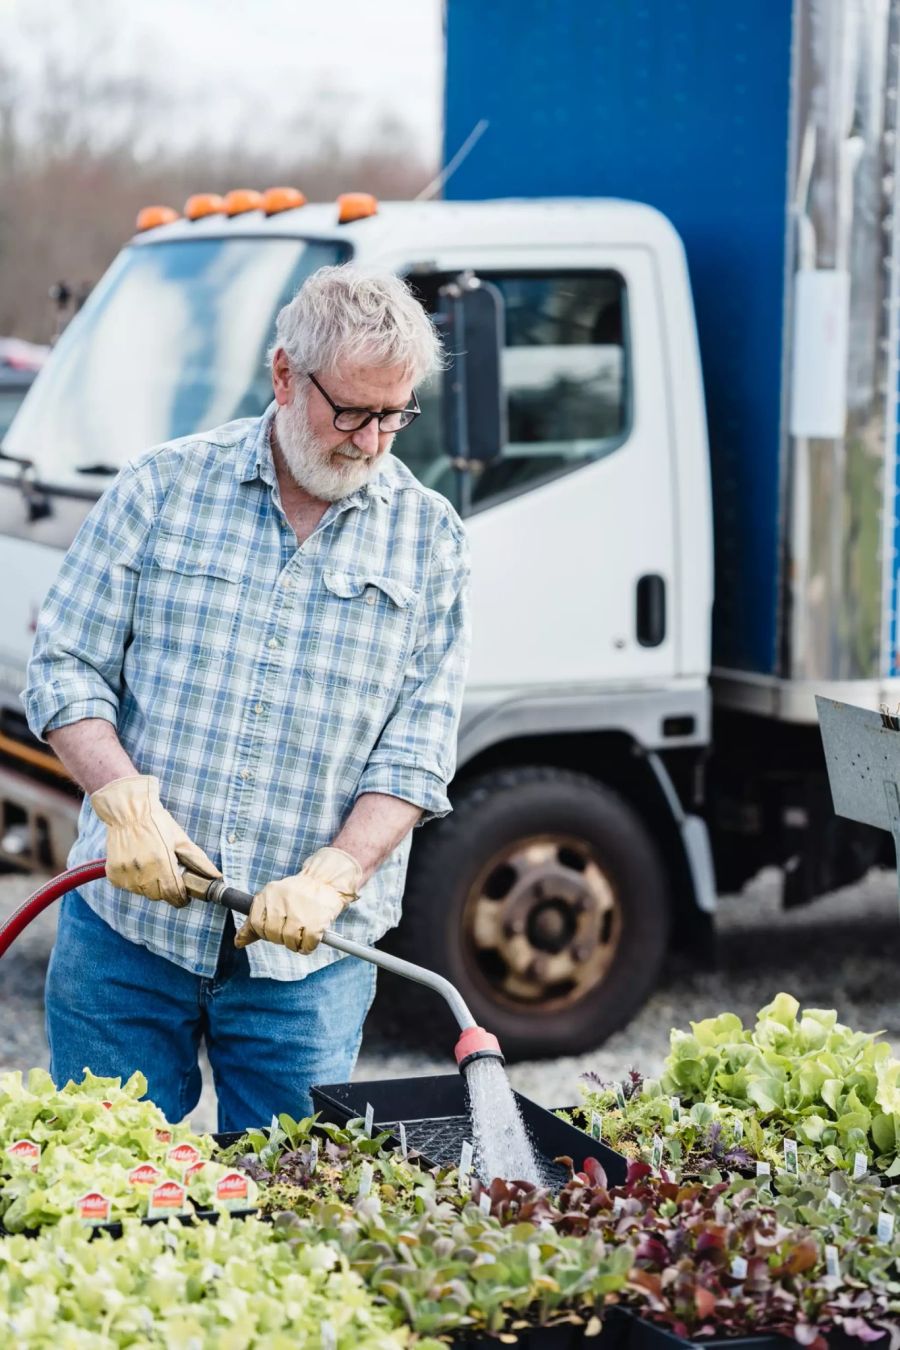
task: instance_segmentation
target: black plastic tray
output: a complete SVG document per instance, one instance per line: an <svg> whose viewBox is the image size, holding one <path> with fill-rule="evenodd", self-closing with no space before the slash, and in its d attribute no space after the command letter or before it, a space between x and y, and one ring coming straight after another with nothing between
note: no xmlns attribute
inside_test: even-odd
<svg viewBox="0 0 900 1350"><path fill-rule="evenodd" d="M705 1350L797 1350L797 1343L792 1338L769 1332L764 1332L754 1336L730 1337L719 1336L699 1338L683 1338L667 1328L644 1318L635 1309L609 1309L605 1317L601 1339L605 1350ZM865 1342L849 1337L840 1327L824 1334L830 1350L862 1350L870 1345L876 1350L887 1350L887 1333L875 1341ZM597 1343L585 1340L585 1345ZM603 1340L609 1334L609 1342ZM619 1339L613 1344L616 1334Z"/></svg>
<svg viewBox="0 0 900 1350"><path fill-rule="evenodd" d="M367 1105L372 1104L376 1126L389 1132L395 1142L399 1144L398 1124L404 1122L409 1149L418 1152L428 1166L453 1166L459 1162L461 1141L472 1136L465 1083L461 1074L313 1086L311 1090L314 1108L328 1121L342 1126L351 1118L365 1116ZM548 1186L559 1186L568 1178L564 1169L552 1162L558 1156L570 1156L577 1170L582 1170L586 1158L593 1157L602 1164L611 1186L625 1184L628 1161L621 1155L520 1094L513 1094L540 1159ZM570 1330L564 1327L551 1330Z"/></svg>

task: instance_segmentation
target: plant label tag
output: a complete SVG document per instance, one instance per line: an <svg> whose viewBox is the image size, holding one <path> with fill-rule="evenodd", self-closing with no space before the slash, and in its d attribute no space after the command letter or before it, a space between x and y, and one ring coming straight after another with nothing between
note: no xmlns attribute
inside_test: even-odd
<svg viewBox="0 0 900 1350"><path fill-rule="evenodd" d="M745 1279L748 1269L748 1263L744 1257L738 1255L733 1258L731 1265L730 1272L733 1278L742 1281Z"/></svg>
<svg viewBox="0 0 900 1350"><path fill-rule="evenodd" d="M371 1103L366 1103L364 1126L366 1135L371 1137L373 1132L374 1120L374 1109Z"/></svg>
<svg viewBox="0 0 900 1350"><path fill-rule="evenodd" d="M166 1217L186 1212L186 1192L184 1186L172 1180L167 1180L157 1186L150 1192L147 1214L147 1218Z"/></svg>
<svg viewBox="0 0 900 1350"><path fill-rule="evenodd" d="M795 1139L791 1138L785 1138L783 1142L785 1170L789 1173L796 1176L799 1172L797 1143Z"/></svg>
<svg viewBox="0 0 900 1350"><path fill-rule="evenodd" d="M405 1123L401 1120L398 1124L401 1156L405 1159L408 1157L408 1147L406 1129Z"/></svg>
<svg viewBox="0 0 900 1350"><path fill-rule="evenodd" d="M481 1213L485 1215L490 1215L491 1211L491 1198L489 1192L486 1190L482 1190L478 1202Z"/></svg>
<svg viewBox="0 0 900 1350"><path fill-rule="evenodd" d="M175 1166L184 1169L192 1167L200 1158L199 1150L189 1143L181 1143L170 1148L167 1153L167 1161Z"/></svg>
<svg viewBox="0 0 900 1350"><path fill-rule="evenodd" d="M321 1350L337 1350L338 1342L336 1332L333 1325L329 1322L323 1322L320 1326L320 1342Z"/></svg>
<svg viewBox="0 0 900 1350"><path fill-rule="evenodd" d="M674 1122L679 1122L681 1114L681 1106L680 1097L674 1096L670 1098L670 1103L672 1114L672 1118Z"/></svg>
<svg viewBox="0 0 900 1350"><path fill-rule="evenodd" d="M591 1111L590 1120L590 1132L591 1138L598 1142L602 1140L602 1118L601 1114L595 1111Z"/></svg>
<svg viewBox="0 0 900 1350"><path fill-rule="evenodd" d="M205 1167L205 1160L201 1159L185 1168L182 1175L182 1180L185 1185L189 1183L191 1179Z"/></svg>
<svg viewBox="0 0 900 1350"><path fill-rule="evenodd" d="M278 1130L279 1128L279 1123L277 1115L273 1113L271 1117L270 1124L270 1134Z"/></svg>
<svg viewBox="0 0 900 1350"><path fill-rule="evenodd" d="M652 1168L656 1171L660 1169L663 1157L663 1140L659 1135L655 1135L652 1142L651 1161Z"/></svg>
<svg viewBox="0 0 900 1350"><path fill-rule="evenodd" d="M246 1174L236 1171L232 1171L220 1178L215 1187L215 1197L217 1201L228 1209L247 1207L253 1200L252 1181Z"/></svg>
<svg viewBox="0 0 900 1350"><path fill-rule="evenodd" d="M826 1272L828 1277L835 1280L839 1280L841 1276L837 1247L833 1245L825 1245L825 1252Z"/></svg>
<svg viewBox="0 0 900 1350"><path fill-rule="evenodd" d="M894 1214L883 1211L879 1213L876 1232L877 1239L884 1244L890 1244L893 1238L895 1223L895 1218Z"/></svg>
<svg viewBox="0 0 900 1350"><path fill-rule="evenodd" d="M76 1210L82 1221L93 1224L97 1223L108 1222L110 1214L111 1201L99 1191L89 1191L76 1200Z"/></svg>
<svg viewBox="0 0 900 1350"><path fill-rule="evenodd" d="M530 1267L533 1275L537 1274L541 1267L541 1255L540 1250L536 1243L530 1243L528 1249Z"/></svg>
<svg viewBox="0 0 900 1350"><path fill-rule="evenodd" d="M373 1171L371 1163L365 1161L360 1168L359 1184L357 1193L360 1198L364 1198L370 1193L373 1179Z"/></svg>
<svg viewBox="0 0 900 1350"><path fill-rule="evenodd" d="M757 1177L771 1175L771 1168L769 1162L761 1160L758 1160L756 1164L756 1173Z"/></svg>
<svg viewBox="0 0 900 1350"><path fill-rule="evenodd" d="M472 1169L473 1155L473 1144L468 1140L464 1140L461 1147L459 1170L459 1186L461 1191L467 1189L469 1175Z"/></svg>
<svg viewBox="0 0 900 1350"><path fill-rule="evenodd" d="M621 1083L617 1083L615 1089L616 1102L619 1109L624 1111L626 1108L626 1101L624 1089Z"/></svg>
<svg viewBox="0 0 900 1350"><path fill-rule="evenodd" d="M613 1214L618 1215L623 1212L625 1205L624 1199L620 1196L615 1196L613 1203Z"/></svg>
<svg viewBox="0 0 900 1350"><path fill-rule="evenodd" d="M744 1132L744 1127L742 1117L736 1117L733 1124L735 1141L738 1142L742 1141Z"/></svg>
<svg viewBox="0 0 900 1350"><path fill-rule="evenodd" d="M830 1188L828 1189L826 1196L826 1201L835 1208L841 1208L842 1204L842 1197L837 1192Z"/></svg>
<svg viewBox="0 0 900 1350"><path fill-rule="evenodd" d="M151 1163L145 1162L134 1167L128 1174L128 1183L133 1188L156 1185L162 1175L159 1169Z"/></svg>
<svg viewBox="0 0 900 1350"><path fill-rule="evenodd" d="M104 1109L111 1110L113 1103L108 1100L101 1101L101 1105Z"/></svg>
<svg viewBox="0 0 900 1350"><path fill-rule="evenodd" d="M41 1146L33 1140L26 1138L20 1138L6 1148L7 1156L16 1161L29 1165L32 1171L37 1170L41 1152Z"/></svg>
<svg viewBox="0 0 900 1350"><path fill-rule="evenodd" d="M166 1144L170 1144L172 1140L172 1131L169 1129L163 1129L157 1128L155 1131L155 1136L158 1142Z"/></svg>
<svg viewBox="0 0 900 1350"><path fill-rule="evenodd" d="M852 1176L854 1180L858 1180L865 1176L868 1169L868 1162L867 1155L861 1151L857 1151L854 1156L854 1160Z"/></svg>
<svg viewBox="0 0 900 1350"><path fill-rule="evenodd" d="M310 1141L309 1154L309 1172L311 1176L315 1174L317 1168L319 1153L319 1141L317 1137L313 1137Z"/></svg>

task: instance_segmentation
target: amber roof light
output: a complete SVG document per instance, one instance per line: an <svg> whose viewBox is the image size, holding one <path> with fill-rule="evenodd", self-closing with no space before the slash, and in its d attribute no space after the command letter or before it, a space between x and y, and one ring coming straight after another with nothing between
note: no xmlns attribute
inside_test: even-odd
<svg viewBox="0 0 900 1350"><path fill-rule="evenodd" d="M230 216L241 214L249 211L263 209L263 195L258 190L246 189L233 189L227 193L224 199L226 213Z"/></svg>
<svg viewBox="0 0 900 1350"><path fill-rule="evenodd" d="M184 214L187 219L196 220L215 214L224 214L226 210L225 202L223 198L217 194L209 193L201 193L190 196L184 206Z"/></svg>
<svg viewBox="0 0 900 1350"><path fill-rule="evenodd" d="M173 222L179 218L178 212L171 207L155 205L142 208L139 212L136 219L136 229L140 232Z"/></svg>
<svg viewBox="0 0 900 1350"><path fill-rule="evenodd" d="M304 194L294 187L284 186L275 186L268 189L263 193L262 208L267 214L274 214L285 210L298 208L304 206L307 200Z"/></svg>
<svg viewBox="0 0 900 1350"><path fill-rule="evenodd" d="M378 210L378 202L375 196L365 193L352 192L339 195L337 200L338 208L338 223L349 223L356 220L376 215Z"/></svg>

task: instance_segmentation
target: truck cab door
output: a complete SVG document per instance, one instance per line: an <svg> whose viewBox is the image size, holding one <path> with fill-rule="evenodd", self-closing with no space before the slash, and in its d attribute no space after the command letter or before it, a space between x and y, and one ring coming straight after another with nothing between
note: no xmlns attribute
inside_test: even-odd
<svg viewBox="0 0 900 1350"><path fill-rule="evenodd" d="M431 416L430 444L398 443L397 450L426 482L451 498L466 516L473 549L474 648L468 689L617 686L673 680L678 674L678 599L675 587L676 496L662 319L652 256L645 249L566 249L564 261L551 250L527 250L513 268L508 250L478 257L474 272L499 293L503 303L502 394L507 432L495 455L473 463L461 478L454 446L435 442L441 417ZM428 306L438 308L438 293L453 272L411 278Z"/></svg>

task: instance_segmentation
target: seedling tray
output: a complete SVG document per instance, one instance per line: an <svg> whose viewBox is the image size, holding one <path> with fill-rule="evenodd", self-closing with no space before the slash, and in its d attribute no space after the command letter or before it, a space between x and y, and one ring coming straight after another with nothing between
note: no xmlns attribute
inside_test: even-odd
<svg viewBox="0 0 900 1350"><path fill-rule="evenodd" d="M602 1336L603 1350L797 1350L797 1342L789 1337L767 1332L755 1336L684 1338L667 1328L642 1317L634 1310L617 1308L607 1311L604 1319ZM886 1334L875 1341L867 1343L847 1336L839 1327L824 1335L830 1350L861 1350L869 1344L876 1350L887 1350L888 1340ZM597 1343L585 1341L585 1346ZM618 1325L618 1339L615 1329Z"/></svg>
<svg viewBox="0 0 900 1350"><path fill-rule="evenodd" d="M399 1122L404 1123L408 1148L419 1153L427 1166L457 1166L462 1142L472 1138L472 1127L463 1075L449 1075L324 1085L311 1088L314 1108L327 1120L341 1126L354 1117L365 1117L367 1105L372 1105L376 1127L389 1132L395 1144L399 1146ZM566 1169L553 1161L560 1156L571 1157L577 1171L582 1169L586 1158L595 1157L604 1168L610 1185L624 1185L628 1169L625 1158L519 1093L513 1094L540 1161L542 1182L556 1190L568 1179ZM572 1328L562 1327L551 1330L568 1331Z"/></svg>

